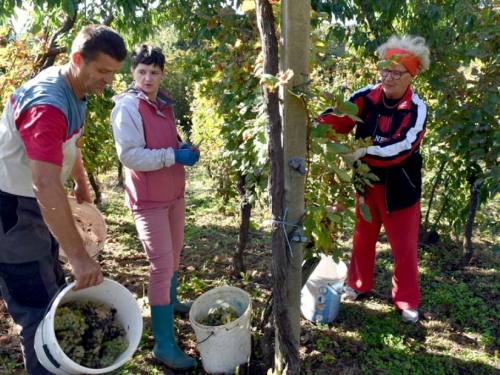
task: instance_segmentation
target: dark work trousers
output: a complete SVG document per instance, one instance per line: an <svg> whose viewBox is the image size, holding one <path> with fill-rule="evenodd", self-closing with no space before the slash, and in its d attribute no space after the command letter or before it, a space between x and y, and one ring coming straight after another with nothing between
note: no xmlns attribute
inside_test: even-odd
<svg viewBox="0 0 500 375"><path fill-rule="evenodd" d="M59 253L59 247L44 221L38 204L35 198L17 196L0 191L0 287L9 312L18 327L26 370L31 375L40 375L51 374L39 363L34 347L34 341L37 328L52 298L65 283L64 273L58 259Z"/></svg>

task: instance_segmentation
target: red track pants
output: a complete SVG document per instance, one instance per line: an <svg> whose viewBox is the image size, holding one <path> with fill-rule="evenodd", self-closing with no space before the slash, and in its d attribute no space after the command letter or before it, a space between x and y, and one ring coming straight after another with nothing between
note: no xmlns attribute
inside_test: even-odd
<svg viewBox="0 0 500 375"><path fill-rule="evenodd" d="M392 297L397 308L401 310L415 309L419 306L420 294L418 282L417 246L420 215L420 200L409 208L387 213L385 202L385 187L381 185L374 185L374 187L367 187L364 197L364 202L369 206L372 219L371 224L363 219L359 210L359 195L356 202L356 215L357 221L354 228L353 251L348 274L348 285L355 290L362 292L370 291L373 285L376 245L382 224L390 244L395 261L392 280Z"/></svg>

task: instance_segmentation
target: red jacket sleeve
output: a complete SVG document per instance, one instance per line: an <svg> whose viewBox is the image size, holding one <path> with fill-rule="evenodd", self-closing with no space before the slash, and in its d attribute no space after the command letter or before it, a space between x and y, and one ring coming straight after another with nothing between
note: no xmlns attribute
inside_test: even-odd
<svg viewBox="0 0 500 375"><path fill-rule="evenodd" d="M355 121L346 115L342 116L338 116L332 113L334 109L329 108L321 113L316 120L318 123L327 124L331 125L334 131L339 134L346 134L350 132L354 127L356 123ZM363 109L363 98L358 96L355 100L348 99L353 103L357 105L358 109L356 116L359 117Z"/></svg>

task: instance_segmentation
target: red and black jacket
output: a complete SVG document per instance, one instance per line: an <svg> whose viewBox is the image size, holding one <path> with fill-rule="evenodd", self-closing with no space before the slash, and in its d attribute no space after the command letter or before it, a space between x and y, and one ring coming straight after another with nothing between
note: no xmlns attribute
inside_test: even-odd
<svg viewBox="0 0 500 375"><path fill-rule="evenodd" d="M367 148L367 153L361 160L370 166L371 171L379 177L379 181L373 183L385 185L387 211L391 212L409 207L416 203L421 197L421 181L422 157L420 153L420 144L426 130L427 110L425 103L409 88L397 105L393 108L387 108L382 101L383 90L381 84L368 86L353 93L349 100L358 106L357 117L361 118L364 122L356 122L347 116L339 117L331 113L333 109L326 109L316 120L320 123L330 124L337 133L348 133L355 128L355 138L371 139L372 145Z"/></svg>

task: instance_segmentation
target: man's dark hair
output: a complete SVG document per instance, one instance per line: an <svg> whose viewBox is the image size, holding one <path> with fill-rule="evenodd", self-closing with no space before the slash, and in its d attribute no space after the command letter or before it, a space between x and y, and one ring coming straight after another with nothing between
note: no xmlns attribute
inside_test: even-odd
<svg viewBox="0 0 500 375"><path fill-rule="evenodd" d="M149 45L143 44L137 44L134 49L131 55L131 65L133 70L140 64L159 66L162 72L164 71L165 60L165 56L160 48Z"/></svg>
<svg viewBox="0 0 500 375"><path fill-rule="evenodd" d="M72 47L72 53L79 52L86 63L88 63L96 59L99 53L103 53L108 55L114 59L121 62L125 60L127 53L126 47L123 38L115 31L106 25L96 24L84 26L74 40Z"/></svg>

